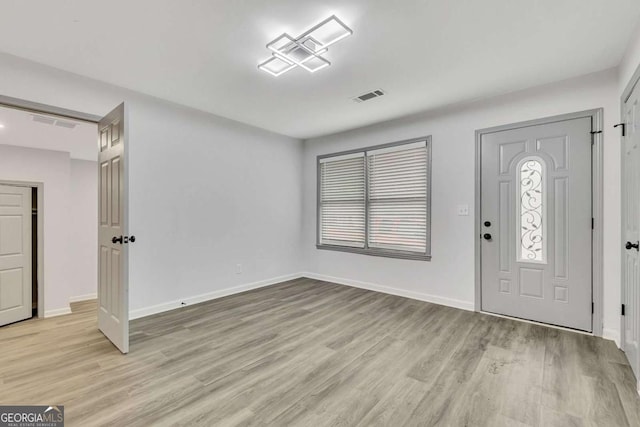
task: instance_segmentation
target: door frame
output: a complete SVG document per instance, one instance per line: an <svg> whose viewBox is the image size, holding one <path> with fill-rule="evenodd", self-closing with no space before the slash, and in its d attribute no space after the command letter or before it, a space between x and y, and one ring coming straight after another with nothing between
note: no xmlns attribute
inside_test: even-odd
<svg viewBox="0 0 640 427"><path fill-rule="evenodd" d="M97 125L102 118L101 116L91 114L49 105L7 96L0 94L0 106L32 112L39 113L49 114L90 123ZM32 186L37 186L38 190L38 318L45 318L44 293L44 288L45 284L44 277L44 201L43 197L44 191L44 187L43 183L8 181L2 181L11 185ZM124 171L127 184L128 182L128 162L126 162ZM128 278L128 261L124 265L125 271L125 278ZM124 218L128 225L128 203ZM128 185L125 189L125 198L128 198ZM125 149L128 153L128 144L126 144Z"/></svg>
<svg viewBox="0 0 640 427"><path fill-rule="evenodd" d="M81 112L39 103L6 96L0 94L0 105L11 108L23 110L32 112L50 114L66 118L92 123L96 124L100 121L101 117L96 115Z"/></svg>
<svg viewBox="0 0 640 427"><path fill-rule="evenodd" d="M626 123L625 112L625 103L631 95L636 86L640 84L640 64L639 64L622 93L620 99L620 119L619 123ZM625 267L624 256L625 249L621 244L620 247L621 255L620 288L620 297L619 306L621 311L621 306L625 298L625 287L622 279L622 275ZM620 131L620 142L621 146L620 155L620 176L621 192L624 184L624 137ZM625 331L625 319L620 310L620 349L624 351L625 349L625 341L624 337ZM620 244L621 243L625 241L625 235L624 225L621 220L620 237L621 236ZM638 381L638 389L640 392L640 378ZM622 219L623 212L621 210L621 219Z"/></svg>
<svg viewBox="0 0 640 427"><path fill-rule="evenodd" d="M481 153L481 144L482 136L486 134L509 130L582 118L591 118L592 128L592 216L594 220L594 226L592 236L592 300L593 304L592 323L592 334L596 336L602 336L603 328L603 190L603 107L579 112L547 117L477 130L475 134L475 207L474 212L475 220L474 237L475 259L475 299L474 308L476 312L482 312L482 302L481 232L482 228L481 195L481 174L482 170Z"/></svg>
<svg viewBox="0 0 640 427"><path fill-rule="evenodd" d="M39 182L4 180L0 179L0 185L4 185L16 187L37 188L37 202L38 206L37 217L37 270L31 274L36 274L38 285L37 318L45 318L44 299L44 291L45 287L44 276L44 183Z"/></svg>

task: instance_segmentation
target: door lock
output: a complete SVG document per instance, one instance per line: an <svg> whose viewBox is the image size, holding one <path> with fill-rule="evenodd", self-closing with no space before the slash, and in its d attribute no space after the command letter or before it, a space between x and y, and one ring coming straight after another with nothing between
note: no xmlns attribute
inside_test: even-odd
<svg viewBox="0 0 640 427"><path fill-rule="evenodd" d="M635 247L636 251L640 251L640 242L636 242L635 244L628 241L627 240L625 247L628 250L630 250Z"/></svg>

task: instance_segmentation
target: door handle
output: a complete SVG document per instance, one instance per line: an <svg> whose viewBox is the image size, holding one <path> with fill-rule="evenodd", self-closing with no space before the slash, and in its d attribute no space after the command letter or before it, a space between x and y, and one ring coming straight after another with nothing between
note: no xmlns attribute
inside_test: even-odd
<svg viewBox="0 0 640 427"><path fill-rule="evenodd" d="M637 242L634 244L628 241L627 240L625 247L628 250L630 250L635 247L636 251L640 251L640 242Z"/></svg>
<svg viewBox="0 0 640 427"><path fill-rule="evenodd" d="M492 235L488 233L485 233L483 236L484 239L486 240L490 240L492 239Z"/></svg>
<svg viewBox="0 0 640 427"><path fill-rule="evenodd" d="M115 237L115 235L112 239L112 243L114 244L118 243L122 244L123 242L123 236Z"/></svg>

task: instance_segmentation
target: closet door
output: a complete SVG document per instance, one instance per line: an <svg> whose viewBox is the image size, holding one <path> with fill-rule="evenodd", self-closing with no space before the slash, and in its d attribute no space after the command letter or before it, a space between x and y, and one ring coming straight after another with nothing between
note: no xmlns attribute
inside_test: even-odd
<svg viewBox="0 0 640 427"><path fill-rule="evenodd" d="M26 187L0 185L0 326L32 317L32 254L31 222L32 188Z"/></svg>

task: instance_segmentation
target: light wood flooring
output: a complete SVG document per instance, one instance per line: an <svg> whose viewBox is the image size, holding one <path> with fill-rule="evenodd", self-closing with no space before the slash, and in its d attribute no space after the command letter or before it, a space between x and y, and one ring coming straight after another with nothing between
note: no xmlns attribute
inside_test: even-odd
<svg viewBox="0 0 640 427"><path fill-rule="evenodd" d="M24 322L0 328L0 404L64 404L67 426L235 425L284 426L407 426L640 426L640 399L635 392L635 379L623 355L613 343L599 338L308 279L300 279L133 321L131 325L131 353L123 357L96 329L95 303L75 304L73 315Z"/></svg>

